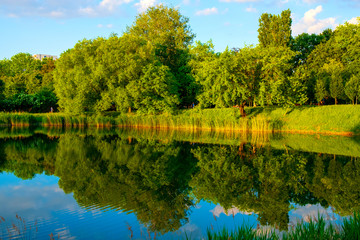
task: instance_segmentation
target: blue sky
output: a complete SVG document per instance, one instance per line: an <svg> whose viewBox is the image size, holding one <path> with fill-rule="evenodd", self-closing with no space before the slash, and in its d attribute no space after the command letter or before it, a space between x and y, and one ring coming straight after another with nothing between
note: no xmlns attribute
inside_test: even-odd
<svg viewBox="0 0 360 240"><path fill-rule="evenodd" d="M292 10L293 26L293 36L303 32L312 33L319 33L326 28L335 28L346 21L352 21L360 15L360 0L247 0L122 0L0 0L0 24L1 28L0 45L0 59L9 58L18 52L27 52L31 54L47 54L60 56L61 53L74 46L76 42L85 38L90 39L100 36L107 37L112 33L122 34L133 22L137 14L146 10L147 7L162 4L178 8L182 14L190 19L189 23L198 40L205 42L212 39L217 51L222 51L227 47L243 47L244 45L257 44L257 37L258 19L263 12L278 14L283 10L288 9Z"/></svg>

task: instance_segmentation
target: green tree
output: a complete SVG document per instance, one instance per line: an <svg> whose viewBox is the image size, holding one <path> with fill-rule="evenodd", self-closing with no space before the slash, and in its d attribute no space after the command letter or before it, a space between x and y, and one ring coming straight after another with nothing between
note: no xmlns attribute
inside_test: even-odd
<svg viewBox="0 0 360 240"><path fill-rule="evenodd" d="M137 16L136 20L132 26L128 28L127 33L132 36L140 38L144 45L148 45L147 54L153 55L157 59L164 65L168 66L178 83L179 87L179 95L182 105L189 105L195 100L196 86L193 79L190 74L191 70L188 64L189 60L189 47L195 36L192 32L188 23L189 19L180 14L179 10L161 5L149 8L147 11Z"/></svg>
<svg viewBox="0 0 360 240"><path fill-rule="evenodd" d="M55 60L54 60L51 58L44 58L41 63L42 64L41 67L40 74L42 78L41 85L42 88L45 88L44 87L49 89L52 90L54 89L54 83L53 72L55 69Z"/></svg>
<svg viewBox="0 0 360 240"><path fill-rule="evenodd" d="M171 112L178 103L179 103L177 82L175 78L168 67L158 63L153 64L149 64L143 68L143 74L138 81L133 81L128 85L129 93L133 101L134 107L140 111L144 111L147 113L155 113L160 111L164 111Z"/></svg>
<svg viewBox="0 0 360 240"><path fill-rule="evenodd" d="M282 11L281 15L275 15L266 13L262 14L259 20L258 37L259 43L261 47L271 47L269 46L278 47L285 47L289 45L291 37L291 26L292 22L291 17L291 12L290 9Z"/></svg>
<svg viewBox="0 0 360 240"><path fill-rule="evenodd" d="M11 57L10 70L10 76L13 76L24 73L31 73L35 70L40 70L41 66L41 61L34 59L31 54L27 53L19 53Z"/></svg>
<svg viewBox="0 0 360 240"><path fill-rule="evenodd" d="M323 74L325 68L331 79L329 82L329 89L330 95L334 98L337 104L338 99L344 98L344 82L347 82L352 74L358 74L360 63L360 47L359 43L360 35L360 23L354 24L346 23L342 25L339 25L333 33L327 32L322 33L326 40L329 39L328 41L320 43L310 54L306 64L310 74L309 80L316 79L316 75ZM338 69L332 69L337 67L338 65Z"/></svg>
<svg viewBox="0 0 360 240"><path fill-rule="evenodd" d="M345 89L345 93L352 102L354 105L356 101L356 105L357 103L357 101L360 94L360 75L353 75L347 83L346 82Z"/></svg>
<svg viewBox="0 0 360 240"><path fill-rule="evenodd" d="M259 90L259 94L257 98L257 102L261 105L293 105L297 103L294 97L297 91L297 78L291 78L289 77L292 70L292 65L291 60L296 54L288 47L268 47L266 48L261 48L261 62L262 66L261 73L261 78Z"/></svg>
<svg viewBox="0 0 360 240"><path fill-rule="evenodd" d="M343 74L344 68L341 62L331 59L329 63L324 65L323 68L330 76L330 80L329 89L330 94L335 100L335 106L338 102L338 99L342 98L344 95L344 81L342 76Z"/></svg>
<svg viewBox="0 0 360 240"><path fill-rule="evenodd" d="M7 59L2 59L4 60L0 60L0 78L4 76L10 76L11 74L10 67L11 61Z"/></svg>
<svg viewBox="0 0 360 240"><path fill-rule="evenodd" d="M319 77L317 79L315 89L315 96L318 103L319 106L321 102L321 101L327 97L329 96L328 90L328 80L327 76L323 74L324 75L319 75Z"/></svg>
<svg viewBox="0 0 360 240"><path fill-rule="evenodd" d="M241 81L239 84L239 91L240 93L238 103L242 116L246 115L245 114L244 109L245 103L251 104L256 102L256 97L259 92L259 85L262 65L261 60L261 55L258 48L254 48L250 46L251 47L245 47L239 50L236 54L236 59L238 66L238 68L235 73L241 77Z"/></svg>
<svg viewBox="0 0 360 240"><path fill-rule="evenodd" d="M291 39L291 41L290 45L292 50L297 53L294 59L294 61L297 66L305 64L307 61L307 59L310 54L320 43L325 42L330 38L332 34L332 30L330 29L326 29L320 34L313 34L303 33Z"/></svg>
<svg viewBox="0 0 360 240"><path fill-rule="evenodd" d="M212 100L214 93L210 90L216 80L215 79L217 76L217 63L219 55L215 53L214 46L212 42L202 43L198 41L190 48L191 58L190 64L192 71L193 76L196 82L200 87L198 91L197 99L199 102L199 106L203 108L206 107L213 106L213 100Z"/></svg>
<svg viewBox="0 0 360 240"><path fill-rule="evenodd" d="M188 19L182 16L177 10L163 6L157 6L149 9L137 17L133 25L120 37L112 35L107 39L100 38L92 40L84 40L71 49L64 53L56 63L55 78L55 91L59 99L59 107L67 112L79 113L85 110L100 112L110 109L114 106L120 111L125 111L134 109L140 112L150 113L166 111L170 111L183 101L190 101L194 96L192 83L193 79L190 75L190 69L188 65L188 47L193 37L188 25Z"/></svg>
<svg viewBox="0 0 360 240"><path fill-rule="evenodd" d="M97 54L96 49L106 40L102 38L98 38L94 40L84 40L76 44L75 47L63 53L56 63L56 69L54 72L54 76L55 84L54 82L55 92L59 99L59 107L66 112L79 113L88 110L93 110L97 100L101 98L101 93L104 87L105 78L97 75L97 68L101 68L95 63L98 63L97 59L102 57Z"/></svg>

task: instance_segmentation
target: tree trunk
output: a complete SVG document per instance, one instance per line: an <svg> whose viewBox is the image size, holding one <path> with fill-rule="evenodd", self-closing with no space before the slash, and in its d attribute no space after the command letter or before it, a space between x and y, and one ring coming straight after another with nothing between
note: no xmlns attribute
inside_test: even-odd
<svg viewBox="0 0 360 240"><path fill-rule="evenodd" d="M240 104L239 109L242 117L246 117L246 113L244 109L245 105L245 102L244 102Z"/></svg>
<svg viewBox="0 0 360 240"><path fill-rule="evenodd" d="M132 111L131 107L129 107L128 112L131 113Z"/></svg>
<svg viewBox="0 0 360 240"><path fill-rule="evenodd" d="M336 96L335 99L335 104L336 106L338 102Z"/></svg>

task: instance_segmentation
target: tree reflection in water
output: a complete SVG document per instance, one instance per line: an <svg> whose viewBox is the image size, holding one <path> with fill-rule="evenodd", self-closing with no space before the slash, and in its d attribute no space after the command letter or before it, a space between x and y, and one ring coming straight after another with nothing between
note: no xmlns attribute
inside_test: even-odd
<svg viewBox="0 0 360 240"><path fill-rule="evenodd" d="M259 222L263 225L273 225L280 229L287 229L289 221L289 213L293 203L300 205L320 203L324 207L332 206L339 215L348 215L359 209L360 177L360 164L357 158L325 154L273 149L269 145L259 146L249 143L236 145L196 144L171 140L152 140L155 138L130 138L125 134L114 134L94 135L66 133L50 138L42 134L19 139L6 138L0 139L0 171L10 172L23 179L30 179L37 174L43 173L60 177L59 186L67 193L73 193L77 202L85 208L113 209L135 213L139 221L148 227L150 231L163 233L177 230L188 221L189 215L196 202L204 200L219 204L227 210L235 207L241 211L257 213Z"/></svg>

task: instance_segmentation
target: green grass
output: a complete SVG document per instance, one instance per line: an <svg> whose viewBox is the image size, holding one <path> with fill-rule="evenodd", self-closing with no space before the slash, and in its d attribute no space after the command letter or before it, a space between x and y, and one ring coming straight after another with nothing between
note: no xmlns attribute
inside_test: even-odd
<svg viewBox="0 0 360 240"><path fill-rule="evenodd" d="M251 226L243 225L230 232L226 227L217 231L209 229L207 231L207 240L213 240L265 240L269 239L274 240L278 239L287 240L302 240L306 239L315 240L328 240L332 239L337 240L343 239L345 240L360 239L360 218L359 213L355 213L354 215L344 219L342 224L327 223L323 217L319 213L317 218L311 218L309 222L300 221L293 226L287 231L280 232L274 229L265 231L260 229L255 229Z"/></svg>
<svg viewBox="0 0 360 240"><path fill-rule="evenodd" d="M265 109L257 115L262 115L270 118L276 130L296 132L336 133L349 133L360 134L360 105L334 105L330 106L309 106L297 107L291 110L287 110L279 108L269 108Z"/></svg>
<svg viewBox="0 0 360 240"><path fill-rule="evenodd" d="M113 126L139 128L182 129L193 131L200 130L223 131L262 132L274 132L278 131L291 132L329 134L349 135L353 134L360 135L360 105L339 105L335 106L301 106L291 109L287 109L275 107L266 107L246 108L247 118L241 118L238 108L206 109L193 109L179 110L177 114L165 114L153 115L108 113L101 115L94 115L86 114L73 116L68 114L58 113L35 114L23 113L0 113L0 125L7 126L28 126L33 125L50 126L73 127L80 127L95 126L100 128Z"/></svg>

